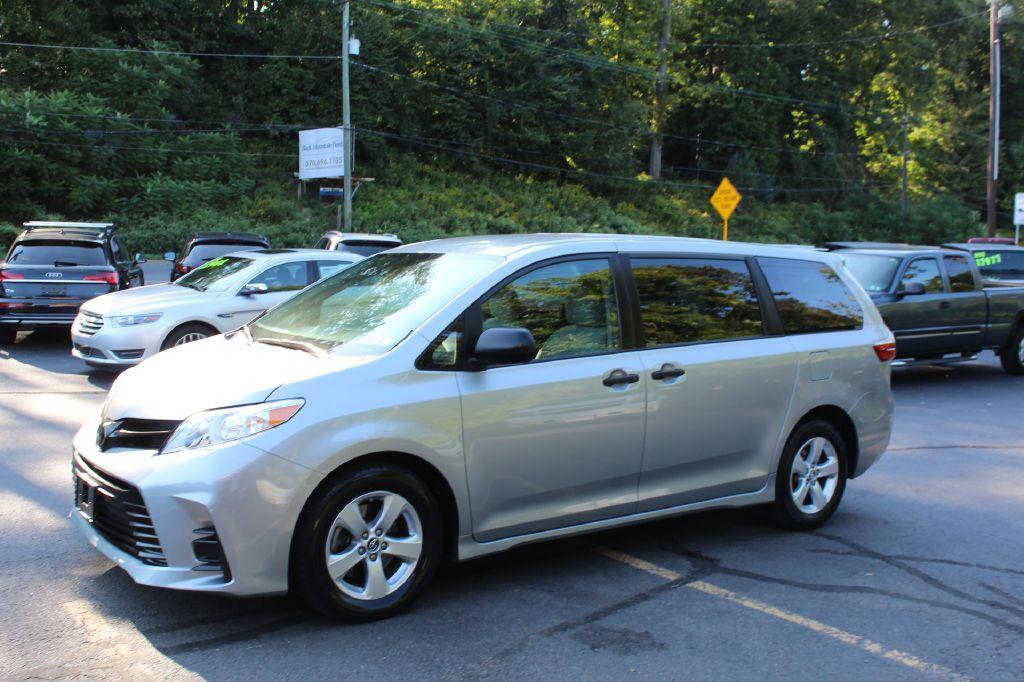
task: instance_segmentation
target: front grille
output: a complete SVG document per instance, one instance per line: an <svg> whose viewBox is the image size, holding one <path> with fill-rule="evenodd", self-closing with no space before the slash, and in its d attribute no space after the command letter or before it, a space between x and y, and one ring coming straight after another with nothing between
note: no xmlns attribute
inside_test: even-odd
<svg viewBox="0 0 1024 682"><path fill-rule="evenodd" d="M160 450L170 435L181 422L176 420L160 420L127 418L120 420L103 422L97 430L97 444L102 452L117 447Z"/></svg>
<svg viewBox="0 0 1024 682"><path fill-rule="evenodd" d="M98 332L103 326L103 316L81 309L75 321L75 331L79 334L85 336L91 336Z"/></svg>
<svg viewBox="0 0 1024 682"><path fill-rule="evenodd" d="M148 511L140 492L137 488L90 465L81 456L76 454L73 461L73 474L77 502L83 485L92 486L92 506L90 523L104 538L123 551L137 558L145 564L155 566L167 566L167 562Z"/></svg>

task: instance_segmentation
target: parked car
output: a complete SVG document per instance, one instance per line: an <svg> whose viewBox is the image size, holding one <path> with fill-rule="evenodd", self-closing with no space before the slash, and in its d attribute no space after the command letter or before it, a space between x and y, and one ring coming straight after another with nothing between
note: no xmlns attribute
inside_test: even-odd
<svg viewBox="0 0 1024 682"><path fill-rule="evenodd" d="M991 243L955 243L945 244L944 248L966 251L971 254L986 286L1024 286L1024 247L1013 245L1011 239L1011 244Z"/></svg>
<svg viewBox="0 0 1024 682"><path fill-rule="evenodd" d="M88 302L81 310L72 328L73 354L94 368L121 368L131 366L164 349L216 335L235 328L292 296L311 283L338 271L363 258L356 255L309 250L278 249L235 252L213 259L174 282L104 295Z"/></svg>
<svg viewBox="0 0 1024 682"><path fill-rule="evenodd" d="M94 223L33 221L24 223L24 230L14 241L0 265L0 343L13 343L17 331L43 327L70 327L82 303L99 295L143 285L144 277L140 264L146 260L142 255L130 256L113 223Z"/></svg>
<svg viewBox="0 0 1024 682"><path fill-rule="evenodd" d="M1000 287L984 288L975 260L962 251L923 246L873 244L862 248L847 243L837 251L842 254L846 265L871 296L896 338L898 364L925 363L947 363L974 359L982 350L992 349L999 355L1005 372L1016 375L1024 374L1024 288Z"/></svg>
<svg viewBox="0 0 1024 682"><path fill-rule="evenodd" d="M118 377L101 411L89 418L74 438L75 523L92 544L142 584L241 595L295 591L327 614L357 620L385 617L405 607L425 587L444 556L465 560L527 543L706 509L768 504L785 525L806 529L825 523L840 502L848 479L861 475L881 456L889 440L893 410L889 381L894 338L861 288L831 253L702 240L608 235L508 235L428 241L380 253L312 286L239 330L160 353Z"/></svg>
<svg viewBox="0 0 1024 682"><path fill-rule="evenodd" d="M266 236L249 233L221 232L206 232L195 234L188 239L180 255L170 252L164 254L165 260L173 261L170 281L174 281L179 277L192 271L207 262L231 252L248 250L267 249L272 248L269 240Z"/></svg>
<svg viewBox="0 0 1024 682"><path fill-rule="evenodd" d="M313 248L330 250L345 251L363 256L367 256L402 245L402 240L393 234L347 233L336 231L328 231L317 241Z"/></svg>

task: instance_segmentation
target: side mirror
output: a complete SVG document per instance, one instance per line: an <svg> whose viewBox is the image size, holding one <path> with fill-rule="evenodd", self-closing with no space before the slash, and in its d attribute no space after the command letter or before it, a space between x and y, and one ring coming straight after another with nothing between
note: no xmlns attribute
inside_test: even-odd
<svg viewBox="0 0 1024 682"><path fill-rule="evenodd" d="M137 253L135 257L135 261L138 263L145 263L149 261L147 259L144 253Z"/></svg>
<svg viewBox="0 0 1024 682"><path fill-rule="evenodd" d="M525 363L533 360L537 354L536 343L530 331L524 328L499 328L486 329L478 338L473 358L476 362L478 369L484 369L488 366Z"/></svg>
<svg viewBox="0 0 1024 682"><path fill-rule="evenodd" d="M268 286L264 283L251 283L243 286L239 292L239 295L248 296L268 293Z"/></svg>
<svg viewBox="0 0 1024 682"><path fill-rule="evenodd" d="M926 290L923 284L919 282L912 282L903 287L899 292L902 296L914 296L926 294Z"/></svg>
<svg viewBox="0 0 1024 682"><path fill-rule="evenodd" d="M163 259L172 262L176 260L176 253L172 251L168 251L163 254Z"/></svg>

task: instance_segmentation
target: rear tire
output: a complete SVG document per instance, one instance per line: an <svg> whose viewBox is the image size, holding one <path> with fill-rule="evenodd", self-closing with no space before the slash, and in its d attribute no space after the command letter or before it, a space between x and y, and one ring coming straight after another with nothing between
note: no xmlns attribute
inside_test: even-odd
<svg viewBox="0 0 1024 682"><path fill-rule="evenodd" d="M16 328L6 327L0 327L0 345L14 344L17 332Z"/></svg>
<svg viewBox="0 0 1024 682"><path fill-rule="evenodd" d="M785 527L797 530L810 530L823 525L834 513L840 502L846 486L848 459L846 443L836 428L830 423L821 419L813 419L798 426L788 440L777 470L775 500L772 509L776 521Z"/></svg>
<svg viewBox="0 0 1024 682"><path fill-rule="evenodd" d="M347 621L362 622L390 617L407 607L423 590L434 576L442 556L442 523L439 508L428 487L412 473L402 468L381 464L350 472L332 481L310 499L298 522L292 548L290 588L312 607L331 617Z"/></svg>
<svg viewBox="0 0 1024 682"><path fill-rule="evenodd" d="M1024 323L1019 323L1011 334L1010 339L1006 346L1002 350L1000 354L1000 358L1003 369L1009 374L1014 375L1024 375Z"/></svg>
<svg viewBox="0 0 1024 682"><path fill-rule="evenodd" d="M175 329L170 333L161 346L161 350L165 350L175 346L181 345L213 336L220 333L207 325L196 323L189 323L181 326Z"/></svg>

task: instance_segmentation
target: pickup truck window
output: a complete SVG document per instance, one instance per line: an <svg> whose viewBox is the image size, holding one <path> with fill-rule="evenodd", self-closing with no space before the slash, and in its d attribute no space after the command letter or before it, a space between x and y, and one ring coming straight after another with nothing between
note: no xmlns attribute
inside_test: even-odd
<svg viewBox="0 0 1024 682"><path fill-rule="evenodd" d="M832 268L821 262L791 259L762 257L757 259L768 282L786 333L797 334L858 329L863 323L863 313L856 299Z"/></svg>
<svg viewBox="0 0 1024 682"><path fill-rule="evenodd" d="M973 274L965 257L957 256L945 256L944 261L950 283L951 291L954 293L975 291L976 287Z"/></svg>
<svg viewBox="0 0 1024 682"><path fill-rule="evenodd" d="M941 293L945 290L937 261L933 258L920 258L911 262L906 269L901 280L901 289L912 283L919 283L923 285L927 293Z"/></svg>
<svg viewBox="0 0 1024 682"><path fill-rule="evenodd" d="M889 256L869 254L854 254L843 254L843 258L847 268L869 293L888 292L901 261L900 258Z"/></svg>

